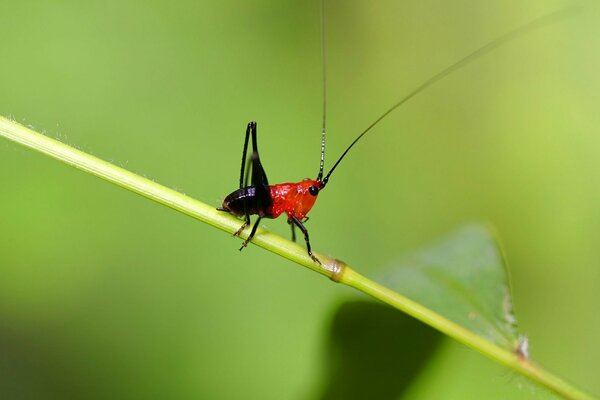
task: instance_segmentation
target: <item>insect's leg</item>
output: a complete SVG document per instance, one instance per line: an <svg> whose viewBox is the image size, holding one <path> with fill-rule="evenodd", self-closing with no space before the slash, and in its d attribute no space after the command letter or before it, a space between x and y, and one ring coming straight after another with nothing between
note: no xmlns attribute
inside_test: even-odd
<svg viewBox="0 0 600 400"><path fill-rule="evenodd" d="M247 150L250 134L254 128L256 131L256 123L252 121L248 123L246 131L243 151L241 164L240 181L240 189L247 187L247 182L251 165L250 164L250 159L248 159L246 163ZM238 236L250 223L250 217L247 208L247 201L244 197L243 203L244 209L245 221L241 228L233 236ZM246 171L243 170L246 168Z"/></svg>
<svg viewBox="0 0 600 400"><path fill-rule="evenodd" d="M289 223L291 227L292 237L292 241L295 242L296 242L296 238L295 225L291 219L288 219L288 225Z"/></svg>
<svg viewBox="0 0 600 400"><path fill-rule="evenodd" d="M264 216L269 214L272 201L267 176L261 163L257 145L257 126L255 122L251 122L250 127L252 138L252 154L250 158L252 171L250 175L251 185L254 189L253 202L257 205L260 212L258 214ZM246 184L247 186L248 173L246 175Z"/></svg>
<svg viewBox="0 0 600 400"><path fill-rule="evenodd" d="M250 122L247 126L245 137L244 145L242 155L240 175L239 188L242 190L244 182L244 174L247 180L249 169L250 163L250 159L246 163L247 149L250 135L253 123L254 122ZM234 236L239 234L249 223L248 219L248 215L246 211L246 204L244 200L244 209L246 217L246 222ZM218 207L217 210L220 211L230 211L222 207Z"/></svg>
<svg viewBox="0 0 600 400"><path fill-rule="evenodd" d="M245 218L245 220L243 224L233 235L234 236L239 236L244 229L248 226L250 225L250 218L249 214L246 213Z"/></svg>
<svg viewBox="0 0 600 400"><path fill-rule="evenodd" d="M246 166L245 177L243 183L243 187L248 187L248 182L250 174L251 168L252 170L253 157L251 156L247 161Z"/></svg>
<svg viewBox="0 0 600 400"><path fill-rule="evenodd" d="M261 163L257 143L257 126L255 122L252 122L250 128L251 128L252 142L252 153L251 157L252 161L252 165L251 182L253 186L260 187L264 187L269 186L267 176Z"/></svg>
<svg viewBox="0 0 600 400"><path fill-rule="evenodd" d="M244 187L243 185L244 181L244 175L246 164L246 160L248 144L250 135L252 128L253 124L254 126L257 125L253 122L249 122L247 126L242 156L241 165L240 179L239 186L240 189Z"/></svg>
<svg viewBox="0 0 600 400"><path fill-rule="evenodd" d="M307 248L308 255L316 262L319 264L321 264L317 257L314 256L311 250L308 231L306 228L299 219L292 215L291 218L295 225L303 232Z"/></svg>
<svg viewBox="0 0 600 400"><path fill-rule="evenodd" d="M252 239L255 234L255 233L262 218L262 217L259 216L255 222L250 234L246 240L243 243L239 250L241 251L241 250L247 246L247 245Z"/></svg>

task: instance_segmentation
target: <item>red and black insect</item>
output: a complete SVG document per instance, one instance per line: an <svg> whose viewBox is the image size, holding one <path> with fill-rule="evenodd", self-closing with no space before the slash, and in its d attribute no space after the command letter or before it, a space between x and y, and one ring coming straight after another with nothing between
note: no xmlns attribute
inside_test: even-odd
<svg viewBox="0 0 600 400"><path fill-rule="evenodd" d="M292 240L295 240L295 226L302 230L309 256L316 262L321 263L312 253L308 231L304 225L308 219L307 214L314 205L321 190L325 188L332 173L349 151L363 136L388 115L410 99L441 79L510 40L549 22L556 17L557 12L534 20L495 39L432 76L382 114L361 133L355 139L340 156L328 173L324 176L325 132L325 112L326 108L325 79L324 35L320 36L323 62L323 122L321 146L321 155L319 171L316 179L307 178L301 181L269 185L266 173L261 163L257 143L257 122L250 122L247 126L242 158L239 188L227 196L218 210L227 212L246 219L234 236L238 236L250 223L250 215L259 215L249 235L240 248L241 251L252 239L262 218L276 218L285 212L292 229ZM247 152L250 136L252 140L252 153L247 161Z"/></svg>
<svg viewBox="0 0 600 400"><path fill-rule="evenodd" d="M237 216L245 217L245 222L234 235L239 235L250 223L250 215L259 215L248 238L244 241L240 250L244 248L253 237L262 218L276 218L284 213L288 216L288 222L292 228L292 238L295 242L295 227L299 228L304 236L308 253L314 261L320 262L312 253L308 231L304 225L308 219L307 214L313 206L320 191L325 187L333 169L323 178L324 146L322 148L321 166L316 180L307 178L300 182L269 185L268 180L260 159L257 144L257 122L250 122L247 126L243 152L240 179L240 187L225 198L222 205L218 210L225 211ZM250 136L252 140L252 152L246 168L247 149ZM251 186L247 185L249 176L251 175Z"/></svg>

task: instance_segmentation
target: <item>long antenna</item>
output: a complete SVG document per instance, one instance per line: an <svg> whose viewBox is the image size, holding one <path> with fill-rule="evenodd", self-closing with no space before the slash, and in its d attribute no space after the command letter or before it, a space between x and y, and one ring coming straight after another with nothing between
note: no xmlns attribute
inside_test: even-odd
<svg viewBox="0 0 600 400"><path fill-rule="evenodd" d="M470 63L483 56L495 49L527 33L548 25L561 19L573 13L574 8L566 8L537 18L530 22L502 35L476 50L432 76L382 114L355 139L342 154L322 181L318 179L321 183L321 189L326 185L332 173L353 146L368 132L382 120L395 110L412 98L430 86Z"/></svg>
<svg viewBox="0 0 600 400"><path fill-rule="evenodd" d="M321 25L320 29L321 33L321 51L322 73L322 96L323 100L322 117L322 126L321 149L321 154L319 171L317 181L321 182L323 177L324 165L326 130L326 89L327 85L326 72L326 62L325 39L325 11L324 0L321 0Z"/></svg>

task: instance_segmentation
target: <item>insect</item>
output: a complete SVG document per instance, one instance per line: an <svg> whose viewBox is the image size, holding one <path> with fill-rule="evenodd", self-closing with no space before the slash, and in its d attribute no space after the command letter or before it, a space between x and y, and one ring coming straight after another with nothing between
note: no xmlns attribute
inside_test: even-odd
<svg viewBox="0 0 600 400"><path fill-rule="evenodd" d="M321 39L323 90L323 120L321 138L321 153L319 171L316 179L307 178L299 182L292 182L270 185L260 159L257 142L257 122L250 122L247 126L243 150L239 184L239 188L227 196L218 210L228 212L236 216L244 218L244 223L233 236L238 236L251 224L250 215L258 215L249 235L244 241L240 249L244 249L254 236L262 218L276 218L285 213L292 230L292 241L296 240L295 227L299 228L304 236L308 254L315 262L322 264L312 253L308 231L304 224L308 219L307 215L314 205L320 192L326 187L333 172L351 149L359 140L382 120L409 100L430 86L475 60L511 40L551 22L563 14L565 10L552 13L538 18L491 41L427 79L408 94L383 113L354 139L337 160L326 175L324 171L326 118L326 90L324 28L324 7L321 1ZM247 153L250 137L252 141L252 153L247 160Z"/></svg>

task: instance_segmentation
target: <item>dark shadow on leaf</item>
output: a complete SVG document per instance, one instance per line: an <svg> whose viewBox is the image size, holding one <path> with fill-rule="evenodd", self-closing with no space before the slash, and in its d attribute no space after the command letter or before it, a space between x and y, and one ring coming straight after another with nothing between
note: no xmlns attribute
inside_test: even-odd
<svg viewBox="0 0 600 400"><path fill-rule="evenodd" d="M364 301L355 301L342 304L334 316L327 352L328 362L328 370L321 397L326 400L345 399L397 399L411 384L422 368L436 351L443 337L438 332L414 319L390 307L381 304Z"/></svg>

